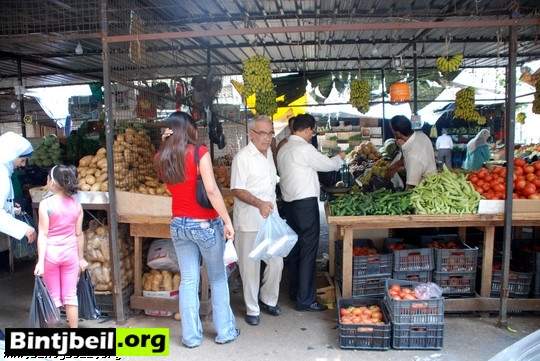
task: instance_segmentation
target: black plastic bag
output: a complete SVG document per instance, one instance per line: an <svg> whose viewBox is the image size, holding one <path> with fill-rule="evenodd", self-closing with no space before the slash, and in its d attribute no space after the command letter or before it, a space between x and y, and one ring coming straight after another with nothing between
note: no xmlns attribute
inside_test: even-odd
<svg viewBox="0 0 540 361"><path fill-rule="evenodd" d="M27 237L25 236L20 240L13 238L10 239L11 243L11 251L13 254L14 259L21 260L32 260L36 258L37 254L37 240L29 244ZM34 228L35 226L32 218L25 212L23 210L20 214L15 216L15 218L25 223Z"/></svg>
<svg viewBox="0 0 540 361"><path fill-rule="evenodd" d="M35 283L30 310L29 323L29 327L34 328L46 328L53 327L61 321L59 310L58 310L49 294L45 285L41 277L37 276L35 279Z"/></svg>
<svg viewBox="0 0 540 361"><path fill-rule="evenodd" d="M79 317L87 320L98 319L101 315L101 314L97 307L96 302L94 289L89 272L86 269L81 275L78 282L77 290Z"/></svg>

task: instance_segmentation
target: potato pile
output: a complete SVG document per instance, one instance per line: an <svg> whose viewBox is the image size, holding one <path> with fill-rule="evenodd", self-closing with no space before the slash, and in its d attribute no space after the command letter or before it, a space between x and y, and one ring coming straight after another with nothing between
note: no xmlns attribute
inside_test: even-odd
<svg viewBox="0 0 540 361"><path fill-rule="evenodd" d="M217 184L223 189L224 188L230 188L230 167L222 165L217 165L215 166L214 167L214 172Z"/></svg>
<svg viewBox="0 0 540 361"><path fill-rule="evenodd" d="M154 195L170 195L165 185L159 181L153 167L153 158L155 153L155 149L151 142L149 137L142 130L138 131L132 128L127 128L124 133L118 134L114 143L113 148L115 183L116 188L120 190L138 193ZM86 156L79 161L79 169L78 167L80 189L84 191L108 191L107 182L107 173L106 148L100 148L95 156Z"/></svg>
<svg viewBox="0 0 540 361"><path fill-rule="evenodd" d="M90 155L84 157L79 160L79 166L77 170L78 172L79 188L83 191L95 191L108 192L108 185L107 181L108 177L107 172L106 148L100 148L94 156Z"/></svg>
<svg viewBox="0 0 540 361"><path fill-rule="evenodd" d="M110 251L108 229L102 225L98 225L96 221L91 221L89 229L85 233L85 246L84 255L89 265L88 269L90 273L96 291L111 291L113 284L112 280ZM131 243L124 240L127 236L123 232L119 232L120 254L120 265L122 281L121 281L123 289L133 281L133 255L129 245Z"/></svg>
<svg viewBox="0 0 540 361"><path fill-rule="evenodd" d="M180 279L180 274L164 270L152 270L143 274L142 281L144 291L175 291L179 289Z"/></svg>
<svg viewBox="0 0 540 361"><path fill-rule="evenodd" d="M228 194L223 196L224 202L228 211L232 210L232 209L234 205L234 197L232 194Z"/></svg>

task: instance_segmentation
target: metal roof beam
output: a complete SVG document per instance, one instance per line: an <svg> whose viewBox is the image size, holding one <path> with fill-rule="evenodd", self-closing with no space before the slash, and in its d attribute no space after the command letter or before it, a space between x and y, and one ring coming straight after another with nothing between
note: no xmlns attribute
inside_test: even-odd
<svg viewBox="0 0 540 361"><path fill-rule="evenodd" d="M515 19L486 19L473 21L469 20L429 21L415 21L415 19L409 19L409 21L391 22L353 23L323 24L313 25L259 28L231 28L204 30L186 31L168 32L148 34L126 35L116 35L105 37L103 40L109 43L155 40L197 38L227 36L232 35L246 35L296 33L314 32L357 31L398 30L439 29L443 29L460 28L464 29L487 28L496 28L512 26L535 26L540 25L540 17L535 18Z"/></svg>
<svg viewBox="0 0 540 361"><path fill-rule="evenodd" d="M303 45L359 45L366 44L375 46L378 44L407 44L411 42L410 38L388 39L390 38L381 38L379 39L357 39L335 40L331 42L322 43L318 40L305 41ZM81 57L81 55L77 55L73 52L59 52L57 53L31 53L26 55L41 58L60 58ZM209 44L204 46L204 48L215 49L224 49L247 48L253 47L253 43L246 43L224 44ZM463 43L497 43L497 38L452 38L452 44ZM146 53L150 52L173 51L178 49L178 46L154 46L146 48ZM267 47L275 47L296 46L297 42L286 42L275 41L263 43ZM437 44L440 43L445 43L445 39L439 38L418 39L416 44L429 43ZM526 36L519 39L519 43L532 42L538 41L535 37ZM191 46L181 45L180 50L197 50L201 48L200 44ZM101 56L101 50L89 51L85 51L83 56ZM110 52L113 54L120 54L128 51L115 49Z"/></svg>

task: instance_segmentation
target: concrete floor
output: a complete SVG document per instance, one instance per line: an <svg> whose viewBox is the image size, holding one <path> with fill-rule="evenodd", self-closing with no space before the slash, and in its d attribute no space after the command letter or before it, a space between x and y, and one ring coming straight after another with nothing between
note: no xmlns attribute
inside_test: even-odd
<svg viewBox="0 0 540 361"><path fill-rule="evenodd" d="M335 315L335 311L327 311L323 313L304 313L295 311L290 303L282 302L283 313L279 318L263 315L259 327L253 327L246 324L243 319L244 309L240 292L236 290L232 295L233 309L237 316L237 324L242 334L236 342L225 345L218 345L213 342L214 335L211 322L204 323L205 339L202 346L196 349L186 349L180 345L180 323L170 318L156 318L139 315L131 317L124 325L117 325L111 321L82 321L80 327L168 327L171 331L170 357L164 359L199 361L197 360L249 360L268 361L281 360L340 361L361 359L365 361L375 360L446 361L486 361L498 352L525 336L540 328L540 316L530 314L510 317L510 326L518 332L514 333L495 327L496 318L483 318L472 316L457 317L451 316L446 317L444 348L439 351L398 351L374 352L341 350L338 345ZM0 327L24 327L27 319L33 284L32 265L26 265L13 275L3 274L0 278Z"/></svg>

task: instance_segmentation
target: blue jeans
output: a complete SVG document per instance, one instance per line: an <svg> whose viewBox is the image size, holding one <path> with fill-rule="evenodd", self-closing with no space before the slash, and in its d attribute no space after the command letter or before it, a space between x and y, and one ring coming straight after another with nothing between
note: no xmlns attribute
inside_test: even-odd
<svg viewBox="0 0 540 361"><path fill-rule="evenodd" d="M171 222L171 237L174 244L179 264L181 278L179 303L180 307L182 331L182 343L190 348L201 344L203 337L202 326L199 313L200 258L201 254L207 268L209 281L211 289L211 296L213 315L213 321L217 334L215 341L219 343L225 343L234 340L238 335L236 328L235 319L231 309L227 276L223 258L225 242L222 222L220 218L207 222L194 220L190 218L174 218Z"/></svg>

